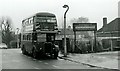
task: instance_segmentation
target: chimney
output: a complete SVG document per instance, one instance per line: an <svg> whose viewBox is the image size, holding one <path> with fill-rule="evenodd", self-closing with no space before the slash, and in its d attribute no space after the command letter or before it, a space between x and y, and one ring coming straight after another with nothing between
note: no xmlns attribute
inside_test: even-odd
<svg viewBox="0 0 120 71"><path fill-rule="evenodd" d="M107 24L107 18L105 18L107 17L103 18L103 26L104 28Z"/></svg>
<svg viewBox="0 0 120 71"><path fill-rule="evenodd" d="M118 3L118 18L120 18L120 0Z"/></svg>

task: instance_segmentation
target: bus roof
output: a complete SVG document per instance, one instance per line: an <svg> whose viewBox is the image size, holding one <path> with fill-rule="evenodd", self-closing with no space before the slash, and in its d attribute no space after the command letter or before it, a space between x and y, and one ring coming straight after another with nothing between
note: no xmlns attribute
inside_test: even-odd
<svg viewBox="0 0 120 71"><path fill-rule="evenodd" d="M21 21L24 21L30 18L37 16L42 17L46 16L47 17L54 17L56 16L52 13L46 12L41 12L37 13L30 17L26 18L23 20Z"/></svg>
<svg viewBox="0 0 120 71"><path fill-rule="evenodd" d="M55 17L55 15L51 13L45 12L39 12L41 13L36 13L36 16L46 16Z"/></svg>

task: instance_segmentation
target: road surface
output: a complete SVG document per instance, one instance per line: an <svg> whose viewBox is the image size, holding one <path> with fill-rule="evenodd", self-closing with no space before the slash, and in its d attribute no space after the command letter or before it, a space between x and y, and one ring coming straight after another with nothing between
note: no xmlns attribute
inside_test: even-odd
<svg viewBox="0 0 120 71"><path fill-rule="evenodd" d="M59 58L55 60L56 59L42 59L38 60L34 59L33 58L22 54L20 49L0 49L0 57L2 54L2 69L101 69L101 68L86 66L88 65L84 65L80 63L77 63L62 59Z"/></svg>

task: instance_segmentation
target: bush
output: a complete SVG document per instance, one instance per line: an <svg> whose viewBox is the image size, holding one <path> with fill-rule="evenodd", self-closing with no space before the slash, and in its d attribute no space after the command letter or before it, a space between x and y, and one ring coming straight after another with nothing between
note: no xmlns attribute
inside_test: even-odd
<svg viewBox="0 0 120 71"><path fill-rule="evenodd" d="M13 48L17 48L17 42L15 41L11 41L10 43L10 47Z"/></svg>

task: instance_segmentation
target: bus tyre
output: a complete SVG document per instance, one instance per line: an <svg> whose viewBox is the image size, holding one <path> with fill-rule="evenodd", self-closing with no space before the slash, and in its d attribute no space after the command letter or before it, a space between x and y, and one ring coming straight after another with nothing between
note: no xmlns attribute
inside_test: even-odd
<svg viewBox="0 0 120 71"><path fill-rule="evenodd" d="M34 48L32 54L33 58L37 59L38 58L38 54L35 50Z"/></svg>
<svg viewBox="0 0 120 71"><path fill-rule="evenodd" d="M54 59L57 59L58 55L58 52L55 52L54 55Z"/></svg>
<svg viewBox="0 0 120 71"><path fill-rule="evenodd" d="M23 45L22 52L23 54L27 55L27 53L25 47Z"/></svg>

